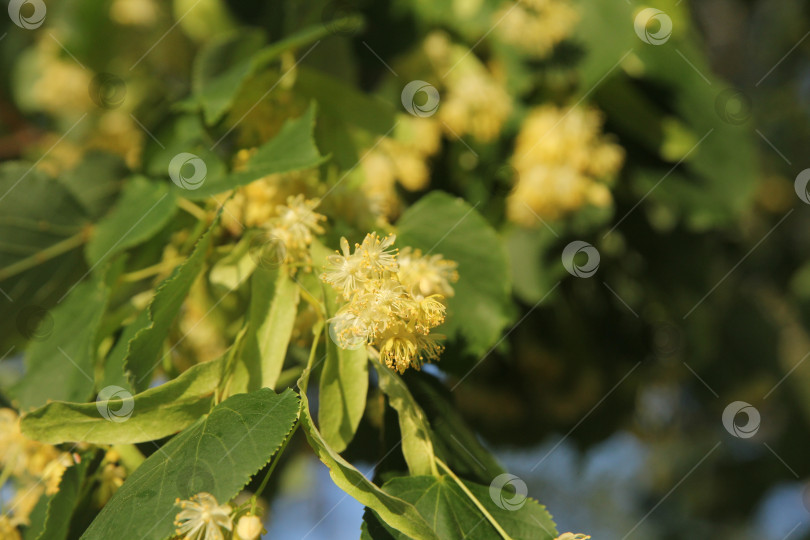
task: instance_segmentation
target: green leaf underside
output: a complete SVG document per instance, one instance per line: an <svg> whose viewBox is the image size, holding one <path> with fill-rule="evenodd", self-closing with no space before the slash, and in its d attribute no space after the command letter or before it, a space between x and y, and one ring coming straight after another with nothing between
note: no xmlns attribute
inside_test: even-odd
<svg viewBox="0 0 810 540"><path fill-rule="evenodd" d="M390 369L376 360L372 360L378 375L379 387L387 395L389 404L397 411L402 439L401 445L402 451L411 474L416 475L428 475L437 473L434 461L434 452L429 423L424 413L419 405L414 399L401 377Z"/></svg>
<svg viewBox="0 0 810 540"><path fill-rule="evenodd" d="M271 174L288 172L316 167L326 159L319 154L312 135L315 120L316 108L313 103L304 114L298 118L287 121L276 136L258 148L256 152L248 161L244 169L219 178L210 178L200 188L188 193L188 197L194 200L201 200L222 192L244 185Z"/></svg>
<svg viewBox="0 0 810 540"><path fill-rule="evenodd" d="M419 248L426 254L439 254L458 263L459 281L454 284L455 295L446 300L448 306L446 321L436 331L457 339L461 338L468 354L481 357L499 340L503 330L510 321L511 290L510 273L505 249L496 232L475 209L462 200L443 192L436 191L430 193L418 201L404 213L397 223L398 245Z"/></svg>
<svg viewBox="0 0 810 540"><path fill-rule="evenodd" d="M385 491L413 504L442 540L492 540L501 537L481 512L455 482L448 476L414 476L393 478L383 485ZM494 518L513 540L552 540L557 537L556 527L546 508L532 499L525 499L524 505L514 510L503 509L492 500L489 487L464 481L465 485ZM402 533L384 525L394 539L407 539ZM505 494L508 501L514 494ZM372 538L367 529L365 538Z"/></svg>
<svg viewBox="0 0 810 540"><path fill-rule="evenodd" d="M153 372L161 360L163 345L169 334L169 330L194 282L205 264L205 257L221 215L221 209L215 220L198 241L189 257L159 286L146 310L147 315L139 316L135 323L138 329L131 341L126 344L119 344L127 347L127 353L123 363L124 369L129 378L131 385L137 392L147 388Z"/></svg>
<svg viewBox="0 0 810 540"><path fill-rule="evenodd" d="M120 399L89 403L52 402L25 415L21 423L22 432L29 438L51 444L78 441L83 441L95 444L125 444L156 440L176 433L194 422L209 411L213 402L214 392L220 381L223 366L228 354L217 360L193 366L176 378L161 385L147 390L128 399L133 406L129 418L122 422L106 420L99 410L116 412L130 406Z"/></svg>
<svg viewBox="0 0 810 540"><path fill-rule="evenodd" d="M368 373L367 353L364 347L357 350L340 349L328 334L326 340L326 355L319 382L319 398L318 421L322 436L335 451L340 452L346 448L353 438L365 410L369 382ZM327 319L332 317L337 309L335 291L329 286L323 286Z"/></svg>
<svg viewBox="0 0 810 540"><path fill-rule="evenodd" d="M150 181L143 177L134 177L127 182L116 204L110 212L95 225L93 235L86 248L85 253L88 264L92 267L105 260L109 260L114 255L149 239L168 223L176 211L176 191L170 189L169 184Z"/></svg>
<svg viewBox="0 0 810 540"><path fill-rule="evenodd" d="M383 521L412 538L422 540L438 540L438 536L434 533L412 505L397 497L390 495L368 480L364 475L329 446L315 426L310 414L306 390L309 373L305 372L299 380L300 396L302 401L301 424L310 445L320 460L329 468L331 477L337 486L362 504L374 509Z"/></svg>
<svg viewBox="0 0 810 540"><path fill-rule="evenodd" d="M53 327L52 332L44 340L31 342L26 353L27 374L10 392L23 410L43 405L48 399L80 402L84 402L92 395L94 387L95 344L96 334L108 301L109 290L100 274L75 286L62 303L52 309Z"/></svg>
<svg viewBox="0 0 810 540"><path fill-rule="evenodd" d="M262 387L274 388L282 370L295 322L300 296L298 286L284 269L276 272L257 267L251 278L251 297L248 322L244 343L238 364L233 391L252 390Z"/></svg>
<svg viewBox="0 0 810 540"><path fill-rule="evenodd" d="M235 395L216 406L208 416L200 419L153 454L136 470L102 510L81 538L85 540L104 540L120 537L123 530L127 537L148 540L161 540L174 533L173 521L180 508L174 505L176 498L186 499L201 491L209 492L221 502L230 501L246 484L252 475L265 466L291 430L298 413L298 398L289 388L279 395L268 389L261 389L253 393Z"/></svg>

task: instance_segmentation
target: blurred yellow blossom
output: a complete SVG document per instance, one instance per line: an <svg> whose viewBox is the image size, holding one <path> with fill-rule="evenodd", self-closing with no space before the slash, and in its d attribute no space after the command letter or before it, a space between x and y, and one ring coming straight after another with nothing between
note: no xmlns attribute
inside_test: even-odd
<svg viewBox="0 0 810 540"><path fill-rule="evenodd" d="M509 2L494 14L495 30L500 39L517 47L522 51L536 57L545 57L549 55L554 47L570 35L579 20L579 13L569 0L523 0L518 2Z"/></svg>
<svg viewBox="0 0 810 540"><path fill-rule="evenodd" d="M531 112L524 122L518 135L512 162L515 169L515 186L507 201L507 214L510 220L525 226L537 225L538 216L543 219L558 219L588 204L602 207L611 205L612 199L608 186L620 169L624 158L624 150L602 133L602 114L594 109L576 107L565 109L552 106L542 106Z"/></svg>

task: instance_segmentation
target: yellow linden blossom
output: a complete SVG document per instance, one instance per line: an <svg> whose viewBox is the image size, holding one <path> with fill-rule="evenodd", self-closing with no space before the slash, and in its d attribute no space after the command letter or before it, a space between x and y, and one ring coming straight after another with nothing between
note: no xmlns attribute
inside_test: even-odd
<svg viewBox="0 0 810 540"><path fill-rule="evenodd" d="M579 19L579 14L575 7L567 0L524 0L515 3L511 1L494 14L494 21L498 21L496 32L502 40L515 46L526 53L539 58L548 56L556 45L568 37L572 32Z"/></svg>
<svg viewBox="0 0 810 540"><path fill-rule="evenodd" d="M503 85L484 64L473 55L469 54L468 48L451 42L447 34L438 31L430 33L425 39L423 48L435 72L444 82L437 114L450 139L456 139L468 134L482 142L489 142L497 137L512 110L512 100Z"/></svg>
<svg viewBox="0 0 810 540"><path fill-rule="evenodd" d="M566 532L556 538L555 540L587 540L591 538L591 536L577 533Z"/></svg>
<svg viewBox="0 0 810 540"><path fill-rule="evenodd" d="M329 322L333 337L342 349L356 349L370 344L378 348L381 358L389 367L402 373L409 367L420 368L423 362L437 360L443 349L430 334L430 330L444 322L446 309L442 292L452 297L453 291L449 283L457 279L456 264L437 256L423 257L420 252L408 249L404 262L399 260L394 244L395 235L381 238L375 233L369 233L361 244L356 244L353 254L346 239L341 239L342 251L328 257L326 266L321 278L341 293L346 302Z"/></svg>
<svg viewBox="0 0 810 540"><path fill-rule="evenodd" d="M241 540L254 540L258 539L264 529L261 521L259 517L254 515L245 515L240 517L237 524L235 533L237 538Z"/></svg>
<svg viewBox="0 0 810 540"><path fill-rule="evenodd" d="M325 216L314 211L320 201L316 199L305 199L303 194L287 197L286 205L276 205L276 217L270 219L264 227L268 232L270 242L274 244L273 248L278 251L279 258L285 263L295 262L310 263L309 248L316 234L321 234L325 232L320 223L326 220Z"/></svg>
<svg viewBox="0 0 810 540"><path fill-rule="evenodd" d="M472 70L457 77L449 76L448 90L438 110L439 115L450 137L454 138L469 134L482 142L493 141L500 133L502 127L512 110L511 99L504 87L497 82L489 73L483 70Z"/></svg>
<svg viewBox="0 0 810 540"><path fill-rule="evenodd" d="M223 528L232 532L233 524L230 516L232 509L228 504L219 505L214 496L206 492L201 492L186 500L176 499L175 505L179 505L181 510L177 515L174 523L177 528L175 534L184 540L224 540Z"/></svg>
<svg viewBox="0 0 810 540"><path fill-rule="evenodd" d="M10 517L6 515L0 515L0 538L7 540L21 540L22 537L16 525Z"/></svg>
<svg viewBox="0 0 810 540"><path fill-rule="evenodd" d="M366 178L363 187L371 212L387 221L394 219L399 213L400 203L396 188L397 182L408 191L419 191L427 188L430 182L430 173L429 158L438 152L441 144L441 125L434 117L418 118L407 115L400 115L392 137L383 137L377 145L366 153L360 165Z"/></svg>
<svg viewBox="0 0 810 540"><path fill-rule="evenodd" d="M602 114L598 110L578 107L566 109L543 105L531 112L524 122L518 135L512 162L516 170L515 186L507 201L507 215L513 221L527 227L539 224L538 216L543 219L558 219L588 204L604 207L613 203L608 186L620 169L624 158L624 150L602 133Z"/></svg>
<svg viewBox="0 0 810 540"><path fill-rule="evenodd" d="M406 247L398 255L399 268L398 275L401 283L409 289L413 294L425 297L432 295L440 295L446 297L451 297L455 294L451 283L458 281L457 262L444 259L442 255L438 254L423 256L421 250Z"/></svg>
<svg viewBox="0 0 810 540"><path fill-rule="evenodd" d="M14 479L17 488L13 506L14 510L14 523L28 524L28 517L42 494L52 495L58 492L61 479L64 471L75 462L69 453L63 452L53 446L28 439L21 433L19 415L12 409L0 407L0 468L9 472Z"/></svg>

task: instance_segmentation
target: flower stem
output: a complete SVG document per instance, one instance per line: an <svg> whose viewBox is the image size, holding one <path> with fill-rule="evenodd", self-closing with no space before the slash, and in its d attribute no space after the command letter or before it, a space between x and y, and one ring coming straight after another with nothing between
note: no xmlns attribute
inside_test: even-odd
<svg viewBox="0 0 810 540"><path fill-rule="evenodd" d="M52 245L30 256L20 260L4 268L0 269L0 281L7 279L65 253L66 253L78 247L86 242L89 236L89 230L84 230L74 235Z"/></svg>
<svg viewBox="0 0 810 540"><path fill-rule="evenodd" d="M504 530L491 514L487 510L483 505L458 477L454 474L447 464L445 464L440 458L435 457L436 462L456 483L467 496L483 514L504 540L512 540L508 533Z"/></svg>

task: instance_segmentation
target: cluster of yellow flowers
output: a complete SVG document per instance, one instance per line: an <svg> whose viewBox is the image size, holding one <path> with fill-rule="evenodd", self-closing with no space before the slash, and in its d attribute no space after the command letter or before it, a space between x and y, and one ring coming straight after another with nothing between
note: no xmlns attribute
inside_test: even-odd
<svg viewBox="0 0 810 540"><path fill-rule="evenodd" d="M591 536L579 533L566 532L556 538L555 540L587 540L591 538Z"/></svg>
<svg viewBox="0 0 810 540"><path fill-rule="evenodd" d="M20 525L29 525L28 517L42 494L51 495L57 493L64 471L75 462L69 453L60 451L56 447L28 439L20 432L20 418L13 409L3 408L0 411L0 465L3 471L15 480L16 495L12 500L6 516L5 523L0 522L0 531L5 527L13 529ZM15 538L11 535L1 538Z"/></svg>
<svg viewBox="0 0 810 540"><path fill-rule="evenodd" d="M595 109L578 107L565 109L546 105L531 112L524 122L518 135L512 162L516 172L516 185L507 200L507 214L510 220L525 226L537 225L537 216L543 219L558 219L588 204L604 207L611 204L612 197L608 187L621 167L625 151L602 133L602 114Z"/></svg>
<svg viewBox="0 0 810 540"><path fill-rule="evenodd" d="M525 53L540 58L548 56L556 45L568 37L579 20L579 13L569 0L524 0L520 2L511 2L505 5L495 13L493 21L496 25L496 32L500 39L517 47Z"/></svg>
<svg viewBox="0 0 810 540"><path fill-rule="evenodd" d="M352 253L347 239L341 238L341 252L328 257L325 271L321 278L341 293L346 302L329 322L332 336L342 349L356 349L369 344L378 348L381 358L389 367L403 373L409 366L419 369L424 361L438 360L443 348L429 332L444 321L446 309L443 299L453 294L451 283L458 279L455 262L444 260L440 255L424 256L418 250L404 250L401 259L392 246L395 240L394 234L381 239L376 233L369 233Z"/></svg>
<svg viewBox="0 0 810 540"><path fill-rule="evenodd" d="M482 142L489 142L497 137L512 110L512 99L503 84L495 78L491 71L473 55L469 54L469 49L461 45L453 44L445 33L436 31L426 37L423 48L434 69L444 82L444 90L438 110L438 117L450 137L454 138L470 135Z"/></svg>
<svg viewBox="0 0 810 540"><path fill-rule="evenodd" d="M428 159L439 151L441 143L441 127L437 120L431 117L419 118L403 115L398 118L392 137L383 137L373 149L369 150L360 163L365 176L364 191L369 202L371 212L389 222L397 216L400 210L400 201L396 191L397 182L409 191L417 191L425 189L429 185L430 175Z"/></svg>
<svg viewBox="0 0 810 540"><path fill-rule="evenodd" d="M228 504L220 505L212 494L205 492L201 492L186 500L176 500L176 505L180 506L181 510L176 516L174 524L177 528L175 532L177 538L184 540L226 540L224 539L253 540L258 539L264 529L259 516L249 514L243 515L239 518L234 529L234 509Z"/></svg>
<svg viewBox="0 0 810 540"><path fill-rule="evenodd" d="M233 235L238 236L244 227L264 227L277 213L277 207L296 195L317 193L320 182L317 170L310 170L273 174L258 179L238 189L231 198L229 193L212 197L219 204L224 204L223 224ZM233 161L233 170L237 172L245 169L249 159L258 151L256 147L238 150Z"/></svg>

